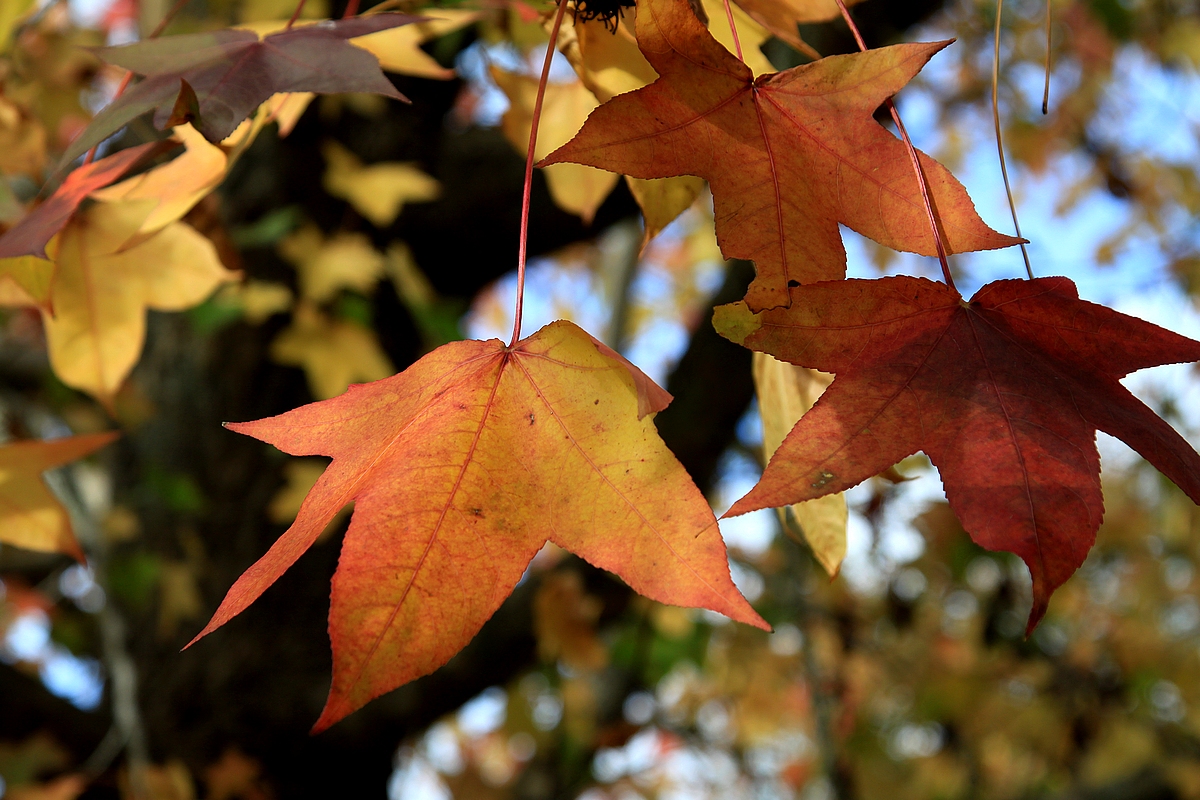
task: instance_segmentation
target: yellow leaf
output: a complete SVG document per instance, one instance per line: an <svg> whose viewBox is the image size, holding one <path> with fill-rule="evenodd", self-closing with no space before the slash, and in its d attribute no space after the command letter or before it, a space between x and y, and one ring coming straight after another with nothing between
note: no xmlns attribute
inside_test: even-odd
<svg viewBox="0 0 1200 800"><path fill-rule="evenodd" d="M117 433L100 433L45 441L27 441L0 446L0 542L40 552L62 552L82 560L82 553L72 532L67 512L49 490L41 477L43 472L63 465L92 453L115 439Z"/></svg>
<svg viewBox="0 0 1200 800"><path fill-rule="evenodd" d="M739 5L730 5L736 27L744 61L756 77L777 71L762 52L761 45L771 37L771 33L745 13ZM709 18L708 28L713 37L732 53L737 54L737 50L722 0L702 0L703 7Z"/></svg>
<svg viewBox="0 0 1200 800"><path fill-rule="evenodd" d="M599 104L594 96L580 80L566 84L553 83L546 86L535 156L539 160L571 139L579 130L588 116ZM597 210L616 184L619 175L590 167L563 163L543 169L552 198L560 208L577 215L590 224ZM510 107L503 117L502 128L506 136L516 149L523 154L527 151L538 80L532 77L508 72L493 66L491 71L493 79L509 98Z"/></svg>
<svg viewBox="0 0 1200 800"><path fill-rule="evenodd" d="M287 463L284 468L285 484L272 498L267 508L268 520L278 524L291 524L299 512L304 499L329 464L324 459L297 459ZM351 503L333 517L317 538L318 542L325 540L335 531L341 522L354 508Z"/></svg>
<svg viewBox="0 0 1200 800"><path fill-rule="evenodd" d="M630 8L622 15L621 20L614 31L610 31L601 18L584 21L565 18L560 28L558 46L583 82L600 102L606 102L614 96L640 88L654 81L658 76L638 47L633 31L634 14Z"/></svg>
<svg viewBox="0 0 1200 800"><path fill-rule="evenodd" d="M295 266L299 275L299 287L302 296L316 302L324 302L333 298L341 288L348 288L367 294L384 274L384 255L372 247L369 239L361 233L340 233L325 241L316 226L305 226L279 243L279 253Z"/></svg>
<svg viewBox="0 0 1200 800"><path fill-rule="evenodd" d="M435 9L421 14L429 17L429 21L392 28L350 40L355 45L375 55L382 69L389 72L425 78L446 80L454 76L454 70L443 67L421 49L420 45L459 29L478 20L482 12L457 9Z"/></svg>
<svg viewBox="0 0 1200 800"><path fill-rule="evenodd" d="M388 247L385 268L400 298L408 305L422 307L428 307L437 301L437 294L427 277L419 268L407 244L400 241L393 241Z"/></svg>
<svg viewBox="0 0 1200 800"><path fill-rule="evenodd" d="M290 310L293 302L292 292L287 286L274 282L249 280L243 283L224 287L217 296L219 301L240 309L244 318L252 324L260 324L272 315Z"/></svg>
<svg viewBox="0 0 1200 800"><path fill-rule="evenodd" d="M309 92L294 92L292 93L278 93L272 96L263 106L267 113L268 121L272 120L278 123L278 136L283 139L289 135L316 95Z"/></svg>
<svg viewBox="0 0 1200 800"><path fill-rule="evenodd" d="M36 0L4 0L0 5L0 53L8 50L12 36L18 24L33 11L36 5Z"/></svg>
<svg viewBox="0 0 1200 800"><path fill-rule="evenodd" d="M54 262L32 256L0 259L0 306L30 306L50 310L50 296L55 270Z"/></svg>
<svg viewBox="0 0 1200 800"><path fill-rule="evenodd" d="M840 17L840 12L835 0L735 0L740 9L772 33L799 51L813 58L821 58L820 54L798 36L797 24L825 22ZM846 0L847 7L855 4L861 0ZM739 32L743 29L738 19Z"/></svg>
<svg viewBox="0 0 1200 800"><path fill-rule="evenodd" d="M638 89L656 80L657 74L639 50L631 27L635 14L625 13L615 31L610 31L601 19L582 21L565 18L560 29L558 45L583 83L601 103L619 94ZM704 180L691 175L650 180L625 177L630 190L642 210L645 223L642 248L692 204L704 185Z"/></svg>
<svg viewBox="0 0 1200 800"><path fill-rule="evenodd" d="M319 399L326 399L342 394L352 383L375 381L392 375L396 371L379 344L373 332L354 323L329 319L310 306L301 304L296 310L294 322L271 343L270 356L278 363L302 368L305 372L313 395Z"/></svg>
<svg viewBox="0 0 1200 800"><path fill-rule="evenodd" d="M357 157L335 142L329 141L321 148L327 163L323 186L332 195L346 200L366 218L378 227L385 227L393 222L406 202L427 202L437 199L441 192L440 183L411 163L387 162L364 166Z"/></svg>
<svg viewBox="0 0 1200 800"><path fill-rule="evenodd" d="M39 180L46 156L46 132L41 123L16 104L0 96L0 173L7 175L25 175ZM4 11L0 8L0 28L2 28Z"/></svg>
<svg viewBox="0 0 1200 800"><path fill-rule="evenodd" d="M184 223L172 223L145 241L125 250L120 250L140 228L157 203L151 199L119 203L98 203L75 216L59 236L56 257L58 271L51 295L54 315L43 313L51 364L57 376L66 384L95 396L111 410L113 397L139 357L145 334L145 313L148 308L165 311L183 310L201 302L221 283L237 277L222 266L212 243Z"/></svg>
<svg viewBox="0 0 1200 800"><path fill-rule="evenodd" d="M694 176L682 176L658 179L639 179L626 176L627 186L642 210L644 221L644 232L642 248L668 225L692 205L696 198L705 187L704 179Z"/></svg>
<svg viewBox="0 0 1200 800"><path fill-rule="evenodd" d="M174 128L173 138L183 143L186 149L179 157L146 172L92 193L91 197L108 202L156 199L157 204L138 229L137 236L143 236L153 233L182 218L202 199L220 184L227 171L228 159L221 147L211 144L188 123Z"/></svg>
<svg viewBox="0 0 1200 800"><path fill-rule="evenodd" d="M831 381L833 376L777 360L764 353L754 352L753 357L753 372L762 423L764 458L769 459L801 416L810 409ZM817 559L831 576L836 576L846 552L847 505L843 494L836 494L789 506L794 519ZM783 509L778 509L785 525L789 522Z"/></svg>

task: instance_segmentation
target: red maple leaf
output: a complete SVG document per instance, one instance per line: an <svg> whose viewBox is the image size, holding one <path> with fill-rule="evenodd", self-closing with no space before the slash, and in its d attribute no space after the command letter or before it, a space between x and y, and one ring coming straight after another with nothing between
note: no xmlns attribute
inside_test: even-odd
<svg viewBox="0 0 1200 800"><path fill-rule="evenodd" d="M985 549L1013 551L1028 564L1034 582L1030 631L1045 613L1051 593L1080 566L1093 543L1104 512L1095 437L1097 428L1122 440L1160 470L1195 501L1200 502L1200 455L1171 427L1120 384L1120 378L1141 368L1200 359L1200 343L1080 298L1067 277L997 281L982 288L968 304L954 289L925 279L895 278L825 282L792 289L790 308L752 314L743 303L719 307L713 324L728 338L781 359L837 375L828 390L794 428L772 458L759 484L728 511L732 515L804 501L846 489L923 450L940 472L949 503L972 538Z"/></svg>
<svg viewBox="0 0 1200 800"><path fill-rule="evenodd" d="M0 237L0 258L13 258L28 255L48 258L45 248L51 239L65 226L84 199L92 192L107 186L119 178L153 149L163 146L152 142L124 150L95 162L80 167L71 172L51 197L22 219Z"/></svg>
<svg viewBox="0 0 1200 800"><path fill-rule="evenodd" d="M833 57L755 79L750 69L715 40L694 14L688 0L638 0L637 45L660 76L652 85L615 97L594 111L576 137L540 163L575 162L643 179L693 175L708 179L714 196L716 235L726 257L753 260L758 273L745 298L754 311L787 304L789 282L808 283L844 277L846 260L838 222L888 247L930 255L937 253L916 175L904 144L875 121L872 114L948 42L904 45ZM940 164L922 153L920 158L952 253L1016 245L1018 240L990 229L979 217L964 187Z"/></svg>
<svg viewBox="0 0 1200 800"><path fill-rule="evenodd" d="M343 93L368 92L406 100L383 74L374 55L349 43L349 39L418 21L423 17L386 13L306 25L261 37L252 31L234 29L159 38L121 47L100 48L96 52L104 60L148 77L129 89L98 114L85 131L69 146L62 163L69 162L142 114L155 110L154 123L161 129L169 123L184 81L196 93L199 115L192 124L211 142L221 141L273 94L283 92Z"/></svg>

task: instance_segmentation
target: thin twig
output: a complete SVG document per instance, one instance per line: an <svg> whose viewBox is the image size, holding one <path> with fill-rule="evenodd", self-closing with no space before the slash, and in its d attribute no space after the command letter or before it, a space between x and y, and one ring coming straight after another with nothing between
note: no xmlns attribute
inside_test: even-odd
<svg viewBox="0 0 1200 800"><path fill-rule="evenodd" d="M530 211L532 181L536 144L542 109L550 69L567 1L559 0L551 32L542 69L532 116L524 178L518 253L517 285L513 332L509 347L513 347L520 339L523 311L523 302L526 268L528 231Z"/></svg>
<svg viewBox="0 0 1200 800"><path fill-rule="evenodd" d="M1052 23L1053 19L1052 10L1052 0L1047 0L1045 17L1046 21L1045 27L1046 33L1045 64L1045 74L1044 91L1042 105L1042 115L1048 115L1052 62Z"/></svg>
<svg viewBox="0 0 1200 800"><path fill-rule="evenodd" d="M892 99L888 97L886 105L906 147L916 175L933 235L938 257L946 284L957 292L949 266L947 254L948 250L944 242L925 173L921 166L918 153L909 136ZM861 51L865 52L868 48L857 26L854 22L843 0L836 0L841 14L851 31Z"/></svg>
<svg viewBox="0 0 1200 800"><path fill-rule="evenodd" d="M724 7L731 32L737 55L739 60L745 63L745 61L733 14L729 0L724 0Z"/></svg>
<svg viewBox="0 0 1200 800"><path fill-rule="evenodd" d="M360 3L360 0L349 0L343 13L342 18L344 19L352 17L357 15Z"/></svg>
<svg viewBox="0 0 1200 800"><path fill-rule="evenodd" d="M1003 0L997 0L992 77L992 108L996 142L1001 170L1007 198L1017 237L1023 238L1018 219L1018 215L1007 169L1002 134L1001 120L998 105L998 89L1000 62L1001 23L1003 6ZM1026 245L1022 240L1019 244L1028 278L1032 281L1034 277Z"/></svg>

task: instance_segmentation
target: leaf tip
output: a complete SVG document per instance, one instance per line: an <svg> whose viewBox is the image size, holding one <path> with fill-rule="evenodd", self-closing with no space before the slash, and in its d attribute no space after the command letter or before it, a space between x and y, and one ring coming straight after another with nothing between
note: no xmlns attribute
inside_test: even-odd
<svg viewBox="0 0 1200 800"><path fill-rule="evenodd" d="M1042 593L1035 590L1035 595L1033 605L1031 609L1025 632L1025 638L1028 639L1044 617L1048 608L1049 596L1040 596Z"/></svg>
<svg viewBox="0 0 1200 800"><path fill-rule="evenodd" d="M336 695L331 691L321 715L309 731L310 735L314 736L323 732L356 710L344 697Z"/></svg>

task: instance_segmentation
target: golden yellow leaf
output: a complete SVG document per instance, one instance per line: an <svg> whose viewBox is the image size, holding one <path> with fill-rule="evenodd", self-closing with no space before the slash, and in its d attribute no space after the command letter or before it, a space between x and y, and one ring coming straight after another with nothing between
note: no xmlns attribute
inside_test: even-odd
<svg viewBox="0 0 1200 800"><path fill-rule="evenodd" d="M75 216L59 236L55 255L58 271L51 295L55 315L43 312L51 364L57 376L66 384L94 396L111 409L113 397L139 357L145 334L145 310L181 311L201 302L221 283L237 277L222 266L212 243L183 222L172 223L145 241L124 251L120 249L138 231L157 203L153 199L118 203L98 203Z"/></svg>
<svg viewBox="0 0 1200 800"><path fill-rule="evenodd" d="M602 19L582 20L565 18L560 28L558 47L571 64L579 77L600 102L606 102L614 96L643 87L657 79L657 74L638 48L633 28L634 12L629 8L622 16L614 31L610 31Z"/></svg>
<svg viewBox="0 0 1200 800"><path fill-rule="evenodd" d="M426 275L419 268L408 245L401 241L393 241L389 245L385 261L385 269L393 284L399 297L408 305L427 307L437 301L437 294Z"/></svg>
<svg viewBox="0 0 1200 800"><path fill-rule="evenodd" d="M25 175L39 180L46 156L46 132L41 123L18 105L0 96L0 173L7 175ZM3 35L3 20L4 10L0 9L0 35Z"/></svg>
<svg viewBox="0 0 1200 800"><path fill-rule="evenodd" d="M298 459L289 462L284 466L285 485L276 492L267 508L268 520L278 524L291 524L299 512L304 499L327 467L329 463L322 459ZM353 509L352 503L335 515L317 537L318 542L325 540L335 531L337 527Z"/></svg>
<svg viewBox="0 0 1200 800"><path fill-rule="evenodd" d="M771 37L771 33L753 19L738 5L730 5L736 27L744 61L756 77L777 71L762 52L761 45ZM703 7L709 18L708 28L713 37L732 53L738 54L722 0L702 0Z"/></svg>
<svg viewBox="0 0 1200 800"><path fill-rule="evenodd" d="M291 93L277 93L263 105L267 113L268 121L272 120L278 123L278 137L283 138L289 135L316 95L309 92L295 92Z"/></svg>
<svg viewBox="0 0 1200 800"><path fill-rule="evenodd" d="M572 138L599 103L582 82L577 80L571 83L551 83L546 88L535 154L536 159L543 158ZM560 208L577 215L590 224L596 211L615 186L619 176L614 173L574 164L560 164L543 169L551 196ZM502 128L507 138L521 154L527 152L538 82L536 78L505 71L493 66L491 71L493 79L510 100L510 107L503 117Z"/></svg>
<svg viewBox="0 0 1200 800"><path fill-rule="evenodd" d="M387 162L364 166L358 158L336 142L329 141L321 148L327 163L323 186L332 195L346 200L366 218L378 227L384 227L394 221L406 202L425 202L437 199L441 192L440 183L422 171L413 163Z"/></svg>
<svg viewBox="0 0 1200 800"><path fill-rule="evenodd" d="M610 31L600 18L586 21L565 19L560 29L558 45L583 83L600 102L606 102L614 96L643 87L657 78L657 74L639 50L631 27L634 14L625 13L614 31ZM661 179L638 179L626 177L628 187L642 210L645 223L644 246L692 204L704 185L704 180L693 176L680 176Z"/></svg>
<svg viewBox="0 0 1200 800"><path fill-rule="evenodd" d="M326 240L315 226L305 226L281 241L278 248L281 255L295 266L299 275L300 294L305 298L317 302L329 301L344 287L368 294L384 273L384 255L372 247L369 239L361 233L340 233Z"/></svg>
<svg viewBox="0 0 1200 800"><path fill-rule="evenodd" d="M840 13L835 0L735 0L738 6L750 17L773 34L804 54L820 59L821 55L799 37L797 29L798 24L823 22L839 17ZM846 0L847 7L855 4L861 0ZM742 26L739 20L739 33Z"/></svg>
<svg viewBox="0 0 1200 800"><path fill-rule="evenodd" d="M419 46L424 43L450 33L476 21L481 17L481 12L459 9L434 9L422 13L429 21L397 27L349 40L355 45L375 55L382 69L389 72L425 78L446 80L454 77L454 70L443 67Z"/></svg>
<svg viewBox="0 0 1200 800"><path fill-rule="evenodd" d="M0 306L30 306L50 310L50 295L56 267L53 262L33 256L23 256L15 258L0 259Z"/></svg>
<svg viewBox="0 0 1200 800"><path fill-rule="evenodd" d="M290 524L298 514L304 498L312 488L329 463L321 459L297 459L287 462L284 472L286 483L272 498L267 508L268 520L278 524Z"/></svg>
<svg viewBox="0 0 1200 800"><path fill-rule="evenodd" d="M224 287L218 295L218 300L223 303L240 309L244 318L252 324L260 324L274 314L285 312L291 309L293 302L292 292L287 286L275 282L250 280L243 283Z"/></svg>
<svg viewBox="0 0 1200 800"><path fill-rule="evenodd" d="M13 34L16 28L36 7L36 0L5 0L0 3L0 52L7 51Z"/></svg>
<svg viewBox="0 0 1200 800"><path fill-rule="evenodd" d="M627 185L643 213L644 223L643 248L668 225L692 205L707 183L703 179L695 176L681 176L658 179L639 179L626 176Z"/></svg>
<svg viewBox="0 0 1200 800"><path fill-rule="evenodd" d="M279 364L300 367L305 371L311 391L317 399L326 399L342 394L352 383L375 381L392 375L395 370L372 331L354 323L341 320L331 320L305 303L296 308L293 324L282 332L272 343L269 355Z"/></svg>
<svg viewBox="0 0 1200 800"><path fill-rule="evenodd" d="M221 183L227 171L228 159L221 147L211 144L188 123L174 128L173 137L184 144L186 151L176 158L144 173L92 193L91 197L108 202L156 199L157 204L136 232L139 237L151 234L184 217L196 204Z"/></svg>
<svg viewBox="0 0 1200 800"><path fill-rule="evenodd" d="M810 409L831 381L833 376L777 360L768 354L755 352L753 356L753 372L762 423L764 458L769 459L801 416ZM789 506L795 522L817 559L831 576L836 576L846 552L846 529L848 513L844 494L836 494ZM784 509L778 509L786 527L790 527Z"/></svg>
<svg viewBox="0 0 1200 800"><path fill-rule="evenodd" d="M117 437L117 433L101 433L42 441L25 441L0 446L0 542L40 552L62 552L82 560L82 553L72 532L68 514L43 481L42 473L83 457L111 442Z"/></svg>

